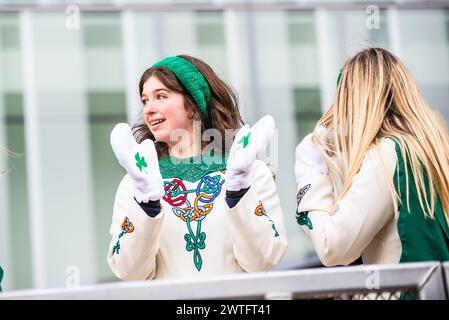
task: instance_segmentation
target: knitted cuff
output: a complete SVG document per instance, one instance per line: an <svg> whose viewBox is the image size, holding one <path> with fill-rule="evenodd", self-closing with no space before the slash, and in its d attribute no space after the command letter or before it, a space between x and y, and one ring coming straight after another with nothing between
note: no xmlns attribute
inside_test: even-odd
<svg viewBox="0 0 449 320"><path fill-rule="evenodd" d="M161 207L160 200L151 201L151 200L147 202L141 202L139 203L134 197L134 199L148 216L152 218L156 217L161 211Z"/></svg>
<svg viewBox="0 0 449 320"><path fill-rule="evenodd" d="M226 195L225 199L229 207L229 208L233 208L246 193L249 189L249 187L236 191L226 191Z"/></svg>

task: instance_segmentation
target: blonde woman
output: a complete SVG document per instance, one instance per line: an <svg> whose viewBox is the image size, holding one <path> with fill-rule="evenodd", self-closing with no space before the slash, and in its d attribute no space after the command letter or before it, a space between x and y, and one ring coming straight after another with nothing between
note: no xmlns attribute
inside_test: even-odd
<svg viewBox="0 0 449 320"><path fill-rule="evenodd" d="M344 64L334 101L318 123L313 133L306 136L296 149L295 175L298 187L296 219L311 240L322 263L327 266L348 265L361 256L364 264L378 264L436 260L449 260L449 137L443 120L426 104L409 72L400 60L384 49L370 48L358 53Z"/></svg>

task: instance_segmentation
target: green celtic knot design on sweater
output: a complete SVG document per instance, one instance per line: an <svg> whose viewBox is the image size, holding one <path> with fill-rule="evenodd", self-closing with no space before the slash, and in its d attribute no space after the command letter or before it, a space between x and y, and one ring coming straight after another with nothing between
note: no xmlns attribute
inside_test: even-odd
<svg viewBox="0 0 449 320"><path fill-rule="evenodd" d="M224 180L220 181L220 175L211 176L205 175L199 180L195 189L188 190L180 179L173 179L172 183L167 183L165 186L166 195L162 198L169 204L177 206L172 208L174 214L186 223L188 232L183 236L186 243L185 248L187 252L193 252L193 260L195 268L200 272L203 264L200 250L206 249L206 233L201 230L203 220L210 214L214 206L213 202L220 193ZM195 199L192 204L187 198L187 193L195 193ZM196 232L192 229L192 222L196 222ZM180 206L185 204L185 208Z"/></svg>
<svg viewBox="0 0 449 320"><path fill-rule="evenodd" d="M190 220L187 220L187 225L189 233L185 234L184 238L186 242L186 250L189 252L194 251L193 260L194 258L194 264L198 271L200 271L202 264L202 258L199 250L203 250L206 246L205 242L206 236L205 232L201 232L201 221L197 221L197 229L196 234L194 234L191 227Z"/></svg>

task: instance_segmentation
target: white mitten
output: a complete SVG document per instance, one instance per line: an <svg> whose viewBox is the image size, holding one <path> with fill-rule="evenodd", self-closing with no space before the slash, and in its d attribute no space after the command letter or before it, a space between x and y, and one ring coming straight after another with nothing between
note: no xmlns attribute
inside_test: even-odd
<svg viewBox="0 0 449 320"><path fill-rule="evenodd" d="M127 172L131 180L134 187L134 197L140 203L144 202L160 200L165 193L159 167L157 153L153 141L148 139L139 144L135 140L128 124L124 123L120 123L115 126L111 133L110 142L113 150L120 164Z"/></svg>
<svg viewBox="0 0 449 320"><path fill-rule="evenodd" d="M250 128L248 124L243 126L238 132L231 147L227 163L226 176L226 190L231 191L238 191L247 188L251 185L250 176L252 166L256 159L259 159L267 147L274 132L275 126L274 119L268 115L262 118Z"/></svg>
<svg viewBox="0 0 449 320"><path fill-rule="evenodd" d="M302 177L303 177L309 174L317 173L325 175L329 174L328 168L318 148L312 141L312 132L305 137L297 147L295 153L296 162L295 163L295 171L296 183L299 184ZM319 126L317 129L321 140L324 141L326 138L326 130L323 126Z"/></svg>

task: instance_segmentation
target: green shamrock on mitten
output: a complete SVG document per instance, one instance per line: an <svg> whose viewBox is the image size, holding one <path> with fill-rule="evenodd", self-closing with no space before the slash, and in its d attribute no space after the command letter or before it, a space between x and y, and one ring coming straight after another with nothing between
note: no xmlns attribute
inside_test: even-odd
<svg viewBox="0 0 449 320"><path fill-rule="evenodd" d="M136 166L137 166L139 170L144 172L147 173L147 171L143 169L145 167L146 169L147 165L147 164L144 157L143 156L141 157L138 151L135 155L136 162Z"/></svg>

